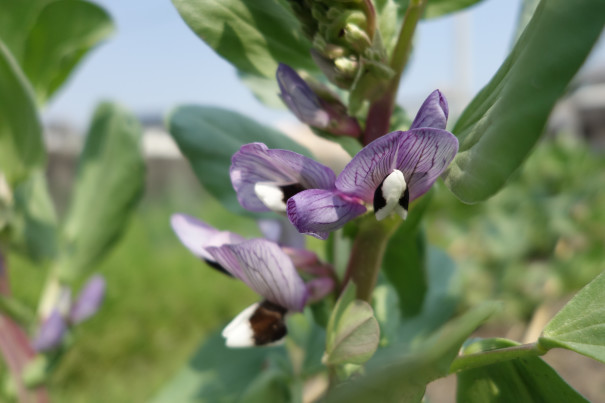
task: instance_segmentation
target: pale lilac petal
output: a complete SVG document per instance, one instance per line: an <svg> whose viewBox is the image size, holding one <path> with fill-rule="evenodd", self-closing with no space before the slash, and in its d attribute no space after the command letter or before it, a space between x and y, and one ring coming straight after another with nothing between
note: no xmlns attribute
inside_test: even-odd
<svg viewBox="0 0 605 403"><path fill-rule="evenodd" d="M447 101L439 90L435 90L429 95L420 108L410 128L410 129L423 128L445 129L446 127L449 111Z"/></svg>
<svg viewBox="0 0 605 403"><path fill-rule="evenodd" d="M276 74L277 81L281 91L280 96L289 109L294 113L301 122L320 128L326 128L330 122L329 114L323 109L319 98L305 81L290 67L284 64L279 64Z"/></svg>
<svg viewBox="0 0 605 403"><path fill-rule="evenodd" d="M336 188L347 195L359 198L370 204L373 200L375 190L385 178L396 168L398 143L401 132L393 132L375 140L362 149L347 165L338 177L336 181Z"/></svg>
<svg viewBox="0 0 605 403"><path fill-rule="evenodd" d="M275 149L271 150L261 143L253 143L242 146L238 152L233 155L230 171L231 180L241 206L249 210L259 212L271 210L258 198L255 192L255 185L259 183L268 183L280 186L296 184L303 189L319 188L324 189L330 189L334 187L335 175L331 169L304 156L288 150Z"/></svg>
<svg viewBox="0 0 605 403"><path fill-rule="evenodd" d="M289 310L302 312L308 296L307 290L290 259L280 248L277 244L263 239L253 239L234 245L227 245L217 248L209 248L209 252L213 255L217 262L230 271L233 275L246 283L249 287L268 300Z"/></svg>
<svg viewBox="0 0 605 403"><path fill-rule="evenodd" d="M58 347L62 342L67 326L63 317L59 311L55 309L43 323L39 329L38 335L32 343L32 347L39 352L47 351Z"/></svg>
<svg viewBox="0 0 605 403"><path fill-rule="evenodd" d="M239 235L231 232L220 231L193 217L183 214L173 214L171 218L171 226L181 242L196 256L208 261L214 261L213 257L205 249L211 246L219 246L225 243L239 243L245 239Z"/></svg>
<svg viewBox="0 0 605 403"><path fill-rule="evenodd" d="M271 241L275 242L281 246L286 246L295 248L304 249L306 241L304 235L300 234L288 220L284 218L277 219L262 219L258 220L258 225L265 238Z"/></svg>
<svg viewBox="0 0 605 403"><path fill-rule="evenodd" d="M334 290L335 283L333 279L329 277L322 277L320 278L316 278L306 283L307 288L309 293L309 302L315 302L321 300L329 294Z"/></svg>
<svg viewBox="0 0 605 403"><path fill-rule="evenodd" d="M341 228L350 220L364 213L366 209L362 204L331 191L318 189L313 189L299 193L288 200L288 218L301 233L308 234L320 239L326 239L331 231Z"/></svg>
<svg viewBox="0 0 605 403"><path fill-rule="evenodd" d="M315 265L320 263L317 255L313 252L306 249L287 247L282 247L282 251L287 254L290 259L296 268L299 268L307 266Z"/></svg>
<svg viewBox="0 0 605 403"><path fill-rule="evenodd" d="M410 202L417 198L426 192L452 161L458 150L458 140L453 134L445 130L422 128L404 132L400 135L397 162L397 167L403 174L409 188Z"/></svg>
<svg viewBox="0 0 605 403"><path fill-rule="evenodd" d="M95 314L101 306L105 295L106 285L105 279L100 275L95 275L86 283L72 308L69 316L72 323L75 324L82 322Z"/></svg>

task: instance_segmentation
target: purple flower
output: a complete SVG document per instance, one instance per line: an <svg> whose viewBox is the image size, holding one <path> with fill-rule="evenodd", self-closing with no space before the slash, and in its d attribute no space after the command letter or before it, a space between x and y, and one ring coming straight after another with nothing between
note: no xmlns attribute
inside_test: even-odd
<svg viewBox="0 0 605 403"><path fill-rule="evenodd" d="M54 309L48 317L43 322L36 337L32 343L32 346L36 351L41 352L52 350L60 346L67 329L67 324L63 316L58 309Z"/></svg>
<svg viewBox="0 0 605 403"><path fill-rule="evenodd" d="M295 195L288 200L287 214L290 220L301 233L309 234L321 239L326 239L329 232L342 227L348 221L364 213L366 209L365 205L373 205L376 218L380 221L394 212L406 219L409 203L427 192L432 185L453 159L458 149L458 141L454 135L444 130L447 121L448 109L445 99L439 91L435 91L425 101L414 121L410 130L392 132L374 141L362 149L349 163L337 178L333 190L318 189L306 190Z"/></svg>
<svg viewBox="0 0 605 403"><path fill-rule="evenodd" d="M276 77L281 91L280 96L289 109L295 114L300 121L314 127L336 135L345 135L356 137L360 135L361 129L356 119L348 115L345 106L338 100L337 96L333 94L327 89L322 88L315 91L290 67L281 63L277 68Z"/></svg>
<svg viewBox="0 0 605 403"><path fill-rule="evenodd" d="M87 282L80 293L78 298L74 305L71 308L69 319L72 324L76 324L80 323L96 314L100 307L104 299L106 287L106 283L104 277L100 275L95 275Z"/></svg>
<svg viewBox="0 0 605 403"><path fill-rule="evenodd" d="M250 211L261 212L269 211L286 212L286 203L289 198L305 189L333 189L336 177L331 169L311 159L291 151L276 149L271 150L261 143L252 143L243 146L233 155L230 171L231 180L239 201L242 206Z"/></svg>

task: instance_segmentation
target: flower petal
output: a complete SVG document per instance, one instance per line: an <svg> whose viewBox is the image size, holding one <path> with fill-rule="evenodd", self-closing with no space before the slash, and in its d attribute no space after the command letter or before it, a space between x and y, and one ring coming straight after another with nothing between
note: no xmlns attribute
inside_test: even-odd
<svg viewBox="0 0 605 403"><path fill-rule="evenodd" d="M268 301L264 301L260 303L256 303L248 307L234 318L222 331L222 335L226 340L227 347L236 348L259 346L266 346L275 345L283 343L287 330L284 318L286 313L285 309Z"/></svg>
<svg viewBox="0 0 605 403"><path fill-rule="evenodd" d="M409 191L409 202L417 198L426 192L452 161L458 150L458 139L451 133L444 130L425 128L420 128L401 133L399 140L397 158L397 168L403 172Z"/></svg>
<svg viewBox="0 0 605 403"><path fill-rule="evenodd" d="M38 335L32 343L32 347L39 352L50 350L58 347L61 343L67 328L67 326L63 317L59 311L55 309L43 323L39 329Z"/></svg>
<svg viewBox="0 0 605 403"><path fill-rule="evenodd" d="M249 210L259 212L270 210L257 195L255 188L257 184L269 184L279 187L293 187L288 185L299 185L303 189L319 188L324 189L330 189L334 187L335 175L331 169L304 156L288 150L275 149L271 150L261 143L253 143L242 146L238 152L233 155L230 172L231 180L241 206ZM288 189L283 190L285 200L290 196Z"/></svg>
<svg viewBox="0 0 605 403"><path fill-rule="evenodd" d="M261 219L257 221L259 228L266 239L275 242L281 246L286 246L300 249L304 249L306 241L304 235L300 234L288 220L280 217L279 219Z"/></svg>
<svg viewBox="0 0 605 403"><path fill-rule="evenodd" d="M288 218L301 233L308 234L320 239L327 239L329 232L333 231L342 227L350 220L364 213L367 209L361 204L348 198L342 196L335 192L321 189L311 189L298 194L288 200Z"/></svg>
<svg viewBox="0 0 605 403"><path fill-rule="evenodd" d="M439 90L435 90L429 95L420 108L410 128L410 129L423 128L445 129L449 112L447 101Z"/></svg>
<svg viewBox="0 0 605 403"><path fill-rule="evenodd" d="M226 243L239 243L246 239L235 233L231 232L221 231L191 216L184 214L173 214L171 218L171 226L181 242L196 256L207 261L214 262L214 258L205 249L211 246L219 246Z"/></svg>
<svg viewBox="0 0 605 403"><path fill-rule="evenodd" d="M335 284L334 280L330 277L319 277L321 278L316 278L306 283L307 287L309 291L309 302L314 302L318 301L322 299L333 291Z"/></svg>
<svg viewBox="0 0 605 403"><path fill-rule="evenodd" d="M294 113L301 122L320 128L326 128L329 124L330 118L327 112L322 108L321 103L318 97L307 83L289 66L280 63L276 73L276 77L281 91L280 96L289 109Z"/></svg>
<svg viewBox="0 0 605 403"><path fill-rule="evenodd" d="M302 311L308 296L306 288L289 257L283 252L277 244L263 239L253 239L234 245L225 245L221 247L214 247L207 249L218 262L236 277L242 280L251 288L269 301L292 311Z"/></svg>
<svg viewBox="0 0 605 403"><path fill-rule="evenodd" d="M83 288L77 300L71 310L69 317L71 322L75 324L82 322L95 314L98 310L103 301L105 295L106 285L105 279L100 275L95 275L89 280Z"/></svg>
<svg viewBox="0 0 605 403"><path fill-rule="evenodd" d="M338 177L336 181L336 188L347 195L359 198L368 203L372 203L375 190L390 173L396 168L398 143L401 131L390 133L375 140L362 149L347 165Z"/></svg>

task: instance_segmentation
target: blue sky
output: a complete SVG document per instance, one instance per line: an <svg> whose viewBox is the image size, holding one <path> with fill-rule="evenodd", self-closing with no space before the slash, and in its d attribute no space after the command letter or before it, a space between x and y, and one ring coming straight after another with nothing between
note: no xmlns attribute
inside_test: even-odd
<svg viewBox="0 0 605 403"><path fill-rule="evenodd" d="M97 102L108 99L118 101L140 115L157 113L163 115L176 105L185 103L212 104L228 107L267 123L290 118L286 112L269 110L255 100L249 91L237 79L233 68L218 56L189 30L169 0L129 1L120 0L97 0L112 16L117 26L117 33L90 54L50 103L43 115L45 120L66 120L85 128ZM510 46L513 30L521 0L485 0L464 13L423 22L419 26L415 52L401 85L398 100L413 111L426 95L437 87L446 92L465 91L470 95L474 94L488 81L504 59ZM605 45L602 39L590 64L605 63ZM462 30L469 39L465 48L456 45L456 33Z"/></svg>

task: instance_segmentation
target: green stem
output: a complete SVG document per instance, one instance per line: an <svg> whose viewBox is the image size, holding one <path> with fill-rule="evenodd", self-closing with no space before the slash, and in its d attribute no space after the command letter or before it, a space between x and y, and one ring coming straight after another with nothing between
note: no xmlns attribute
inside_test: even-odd
<svg viewBox="0 0 605 403"><path fill-rule="evenodd" d="M427 0L411 0L406 12L401 30L390 61L390 67L396 72L388 86L388 90L376 101L371 105L366 123L366 128L363 141L365 145L387 133L389 129L390 118L394 109L395 100L399 86L402 73L408 61L412 46L412 40L417 24L421 17L426 5Z"/></svg>
<svg viewBox="0 0 605 403"><path fill-rule="evenodd" d="M537 342L527 344L492 350L471 354L459 356L452 363L450 367L450 373L477 368L496 363L524 357L531 356L537 356L544 355L547 351L540 347Z"/></svg>
<svg viewBox="0 0 605 403"><path fill-rule="evenodd" d="M18 301L11 297L3 296L0 295L0 313L5 314L13 319L22 325L28 326L35 322L35 315L33 311Z"/></svg>
<svg viewBox="0 0 605 403"><path fill-rule="evenodd" d="M360 220L360 226L353 245L345 277L341 286L345 287L350 277L357 287L357 298L371 303L372 294L382 262L386 247L391 236L401 222L400 217L392 216L382 221L377 221L373 214L368 214Z"/></svg>

